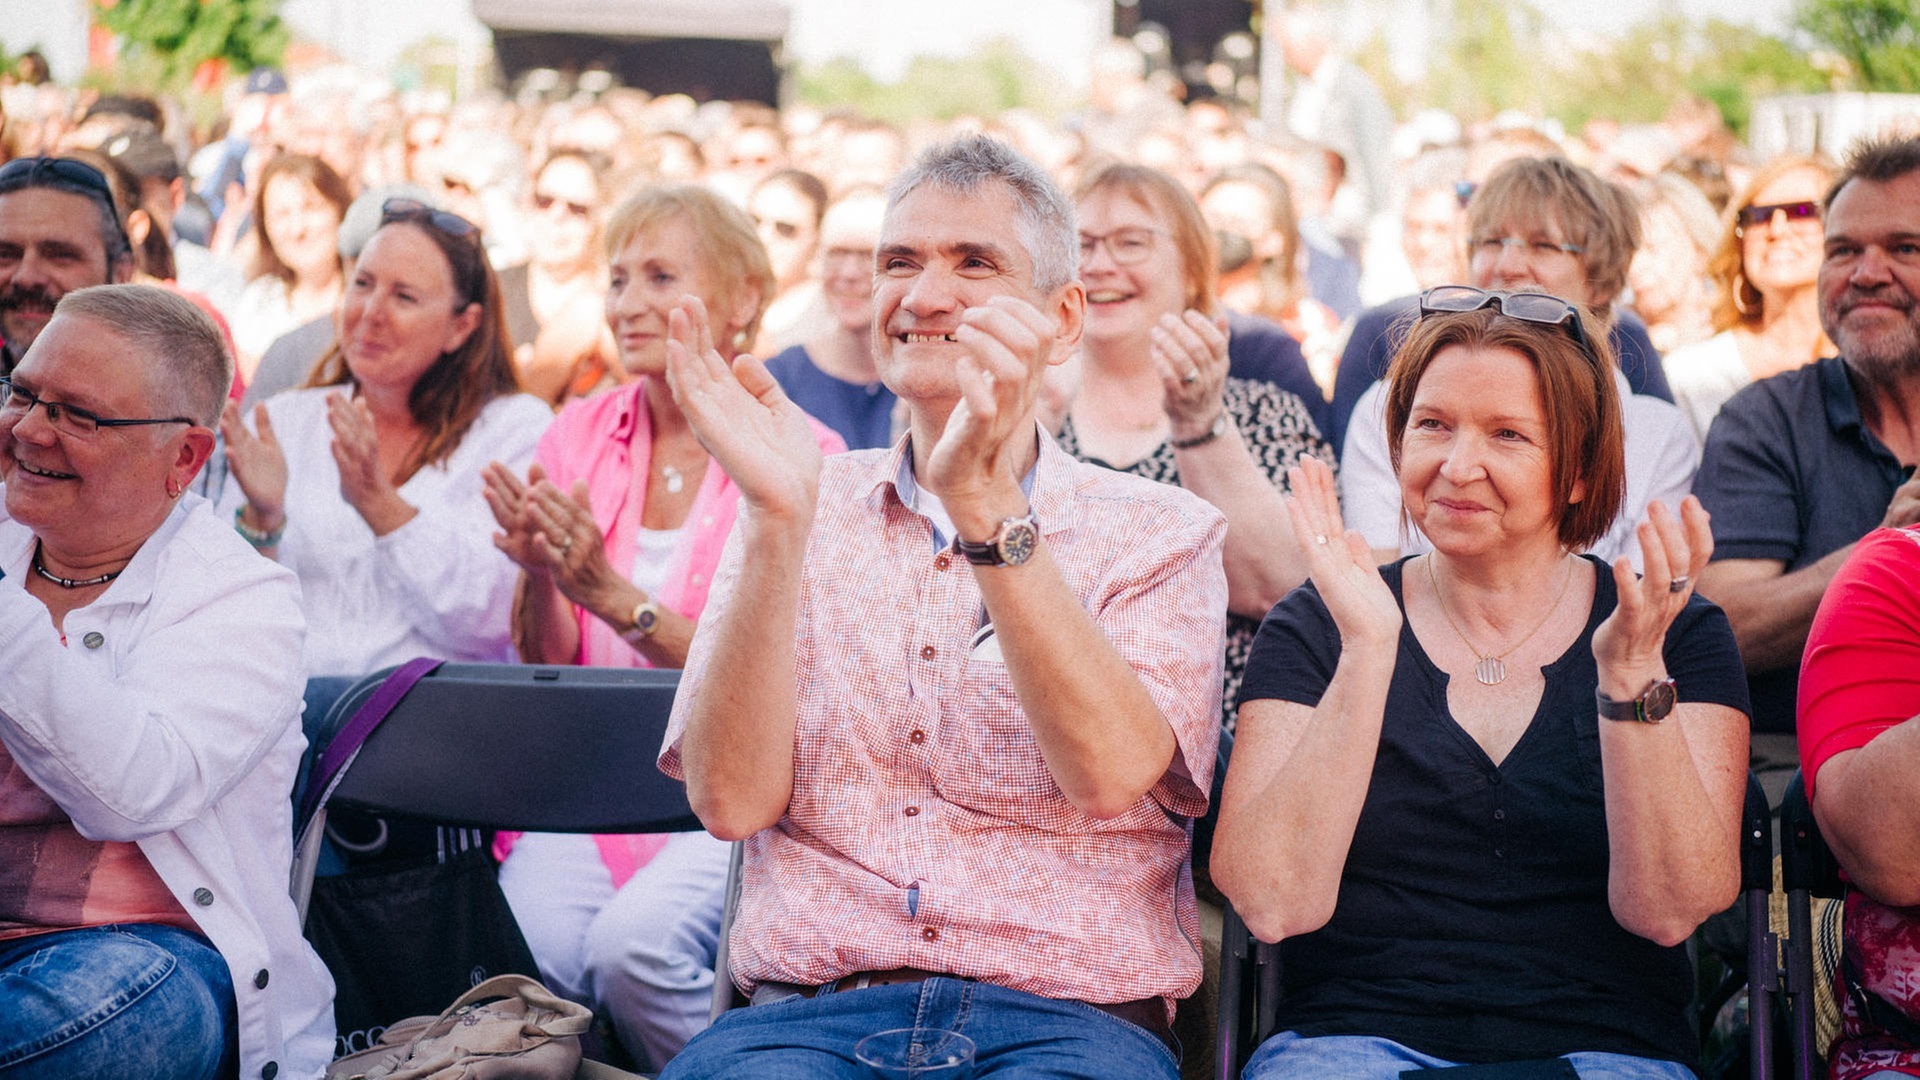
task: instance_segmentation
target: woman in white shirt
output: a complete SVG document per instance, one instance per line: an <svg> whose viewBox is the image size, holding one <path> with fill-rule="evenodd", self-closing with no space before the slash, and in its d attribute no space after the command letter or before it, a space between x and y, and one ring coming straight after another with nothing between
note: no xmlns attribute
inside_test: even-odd
<svg viewBox="0 0 1920 1080"><path fill-rule="evenodd" d="M482 497L482 467L495 458L524 469L552 415L544 402L519 392L504 333L498 283L485 257L477 229L463 218L407 200L389 200L379 227L357 262L338 315L337 338L306 388L279 395L254 410L252 429L232 407L222 421L232 473L224 503L243 537L299 574L308 621L306 665L309 676L359 676L421 654L459 661L512 661L509 620L517 569L491 542L492 517Z"/></svg>
<svg viewBox="0 0 1920 1080"><path fill-rule="evenodd" d="M263 169L252 209L250 240L254 248L249 280L229 314L242 381L250 382L261 357L276 338L334 309L344 288L336 234L353 198L345 181L320 158L298 154L280 154Z"/></svg>

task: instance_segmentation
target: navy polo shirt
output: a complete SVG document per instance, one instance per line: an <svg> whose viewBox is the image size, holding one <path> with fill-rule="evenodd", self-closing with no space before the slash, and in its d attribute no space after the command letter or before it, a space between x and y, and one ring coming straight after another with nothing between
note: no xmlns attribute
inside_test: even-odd
<svg viewBox="0 0 1920 1080"><path fill-rule="evenodd" d="M1363 311L1354 321L1336 373L1328 435L1336 453L1343 453L1348 423L1358 400L1373 383L1383 378L1418 311L1418 295L1402 297ZM1652 396L1670 402L1674 399L1660 358L1639 318L1632 311L1617 307L1609 338L1620 367L1634 393Z"/></svg>
<svg viewBox="0 0 1920 1080"><path fill-rule="evenodd" d="M765 365L787 396L810 415L839 434L851 450L891 446L892 417L896 396L881 383L858 384L845 381L823 371L815 365L803 346L794 345L766 361Z"/></svg>
<svg viewBox="0 0 1920 1080"><path fill-rule="evenodd" d="M1267 382L1300 397L1319 434L1327 433L1329 414L1327 398L1312 376L1299 343L1278 323L1256 315L1228 311L1229 377Z"/></svg>
<svg viewBox="0 0 1920 1080"><path fill-rule="evenodd" d="M1693 492L1712 516L1714 558L1783 560L1790 573L1858 540L1880 524L1905 472L1899 460L1865 427L1847 365L1835 356L1755 382L1728 399L1709 429ZM1794 731L1798 664L1750 674L1754 731L1787 733Z"/></svg>

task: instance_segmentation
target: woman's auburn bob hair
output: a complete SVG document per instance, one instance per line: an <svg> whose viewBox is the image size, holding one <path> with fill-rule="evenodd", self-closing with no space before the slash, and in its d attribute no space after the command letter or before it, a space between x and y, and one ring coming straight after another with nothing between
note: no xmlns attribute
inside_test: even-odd
<svg viewBox="0 0 1920 1080"><path fill-rule="evenodd" d="M1622 406L1613 375L1614 361L1603 324L1575 305L1595 352L1591 355L1560 327L1505 316L1491 305L1474 311L1432 313L1417 317L1389 366L1385 420L1391 462L1397 477L1401 467L1402 443L1420 382L1437 356L1448 348L1507 349L1526 357L1533 365L1547 423L1553 494L1560 507L1557 537L1568 550L1583 551L1608 533L1624 502L1626 487Z"/></svg>

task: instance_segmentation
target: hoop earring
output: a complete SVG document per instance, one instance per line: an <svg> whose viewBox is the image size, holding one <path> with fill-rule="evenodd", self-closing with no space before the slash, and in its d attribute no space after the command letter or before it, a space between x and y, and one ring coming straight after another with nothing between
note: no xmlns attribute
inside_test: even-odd
<svg viewBox="0 0 1920 1080"><path fill-rule="evenodd" d="M1743 316L1751 314L1744 300L1744 294L1747 286L1743 270L1736 272L1732 290L1732 302L1736 312Z"/></svg>

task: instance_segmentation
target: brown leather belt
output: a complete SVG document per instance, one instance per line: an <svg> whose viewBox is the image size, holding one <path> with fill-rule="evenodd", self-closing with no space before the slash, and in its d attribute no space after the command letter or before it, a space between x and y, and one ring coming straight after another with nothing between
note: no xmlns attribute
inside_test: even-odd
<svg viewBox="0 0 1920 1080"><path fill-rule="evenodd" d="M873 987L921 982L933 978L961 978L950 974L909 967L902 967L884 971L857 972L820 986L792 984L779 984L781 988L811 998L822 992L841 992ZM1116 1003L1080 1002L1150 1032L1178 1054L1178 1048L1168 1023L1165 999L1158 996Z"/></svg>

